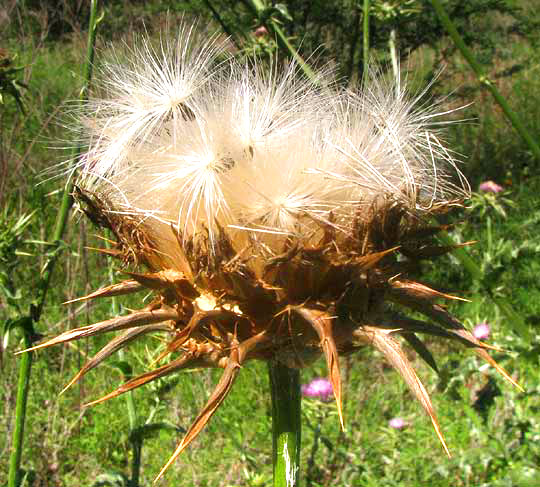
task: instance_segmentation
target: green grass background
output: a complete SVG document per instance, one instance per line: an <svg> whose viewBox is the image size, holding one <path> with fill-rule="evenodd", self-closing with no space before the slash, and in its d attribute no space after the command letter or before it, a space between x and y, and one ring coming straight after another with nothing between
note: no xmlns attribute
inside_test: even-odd
<svg viewBox="0 0 540 487"><path fill-rule="evenodd" d="M488 321L493 332L489 342L507 351L493 355L527 389L523 394L510 386L468 352L433 340L430 344L438 358L439 376L409 353L433 399L452 457L446 458L428 419L400 379L374 351L367 350L343 360L345 432L340 431L335 404L303 400L303 444L304 486L500 487L540 485L539 364L538 328L540 324L540 188L539 165L486 93L481 90L460 58L443 39L437 51L428 46L413 53L406 68L419 80L427 78L443 55L447 65L435 86L435 95L452 93L447 106L471 104L458 115L469 121L448 127L448 145L464 156L463 168L475 190L481 181L494 178L506 191L495 198L476 195L472 207L455 214L452 235L460 241L477 240L469 250L498 295L507 297L532 330L529 341L522 338L451 255L424 269L427 281L472 300L452 305L454 312L469 326ZM0 108L0 255L9 279L19 294L14 299L0 298L0 322L18 316L36 296L35 285L48 248L28 240L46 240L51 233L63 183L61 179L43 181L42 171L66 159L71 133L59 122L64 103L77 97L85 35L78 23L66 34L52 36L54 24L47 25L44 12L30 1L24 17L0 36L4 47L23 70L25 114L8 97ZM42 351L37 355L32 371L22 466L28 474L23 485L46 487L94 486L102 473L129 475L131 457L127 408L123 397L86 410L81 405L113 389L123 380L117 362L111 360L59 397L58 393L89 356L97 351L106 338L99 338ZM264 364L250 363L244 367L230 395L198 439L171 468L163 485L225 487L271 485L271 422L267 372ZM38 331L48 336L110 316L110 304L102 301L81 306L59 304L107 283L106 260L85 247L99 245L93 227L79 216L72 216L65 239L65 246ZM477 25L487 40L495 29L498 37L475 51L535 138L540 128L540 52L534 28L522 36L504 28L510 20L498 14ZM218 380L220 371L189 371L133 392L139 421L166 422L181 429L190 425ZM12 331L3 345L0 378L0 439L0 486L6 481L17 383L19 335ZM143 447L141 485L149 485L180 439L182 432L166 428L149 436ZM154 2L134 2L134 12L123 11L119 3L112 2L103 25L108 38L127 37L138 11L148 22L163 23L163 14ZM124 359L137 374L143 372L156 353L155 337L130 347ZM9 229L18 216L35 212L23 236L9 241ZM327 374L323 362L303 371L303 382ZM517 2L532 23L539 19L534 2ZM409 426L400 432L389 428L388 421L393 417L403 417ZM128 299L122 306L137 306ZM99 50L107 51L103 39Z"/></svg>

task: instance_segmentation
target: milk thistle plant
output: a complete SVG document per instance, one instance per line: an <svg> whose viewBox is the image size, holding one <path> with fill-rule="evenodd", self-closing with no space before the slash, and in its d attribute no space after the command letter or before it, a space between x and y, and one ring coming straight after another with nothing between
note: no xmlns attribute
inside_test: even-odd
<svg viewBox="0 0 540 487"><path fill-rule="evenodd" d="M499 370L511 383L515 381L488 355L488 348L436 301L455 298L411 279L419 262L452 250L433 240L440 228L430 217L446 212L470 194L451 152L441 143L437 108L421 103L421 96L410 96L401 82L367 81L359 93L340 88L327 71L317 73L315 81L306 78L294 64L275 63L268 72L255 62L241 64L226 54L226 44L218 38L203 39L193 27L184 24L173 42L162 38L157 48L144 38L136 46L102 65L93 95L76 116L84 128L86 151L77 161L76 196L88 218L115 235L114 247L102 251L122 262L127 279L89 294L80 300L151 291L153 298L132 313L71 330L32 348L37 349L103 333L121 331L70 381L71 385L113 353L149 333L165 335L167 341L159 358L164 364L129 381L91 404L103 402L161 377L189 368L212 367L224 369L220 382L159 475L158 479L203 429L227 395L245 362L264 359L270 367L274 425L274 475L285 479L275 485L297 485L300 441L300 383L297 371L324 355L342 427L340 356L369 345L377 349L402 376L431 419L444 450L448 452L429 396L402 349L402 338L435 368L435 360L419 335L432 335L461 342ZM427 321L407 317L407 310L426 316Z"/></svg>

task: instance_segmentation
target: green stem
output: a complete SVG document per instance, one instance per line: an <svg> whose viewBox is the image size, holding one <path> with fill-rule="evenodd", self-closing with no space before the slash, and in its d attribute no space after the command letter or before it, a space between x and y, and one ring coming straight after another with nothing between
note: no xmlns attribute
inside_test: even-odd
<svg viewBox="0 0 540 487"><path fill-rule="evenodd" d="M290 43L282 30L274 19L270 15L263 21L266 27L275 37L280 48L296 61L306 76L315 82L316 78L315 72L310 67L303 59ZM263 15L267 8L267 7L262 0L244 0L254 12L259 19L263 19L265 16Z"/></svg>
<svg viewBox="0 0 540 487"><path fill-rule="evenodd" d="M220 25L224 32L228 35L230 39L238 50L242 49L235 37L234 32L230 30L217 10L213 6L209 0L204 0L204 2L212 14L215 19Z"/></svg>
<svg viewBox="0 0 540 487"><path fill-rule="evenodd" d="M52 248L49 253L40 281L38 285L40 292L36 305L32 307L31 313L34 322L39 321L42 312L53 271L61 249L62 239L67 223L69 212L73 203L72 190L73 192L73 179L71 175L65 185L52 239ZM80 92L79 99L81 103L87 99L88 91L92 75L96 33L98 21L97 14L97 0L91 0L88 36L87 41L87 50L86 57L83 69L83 85ZM70 155L70 161L75 161L83 149L78 145L74 145Z"/></svg>
<svg viewBox="0 0 540 487"><path fill-rule="evenodd" d="M139 487L140 468L141 464L142 444L142 440L132 441L132 450L133 454L132 465L132 470L130 482L130 487Z"/></svg>
<svg viewBox="0 0 540 487"><path fill-rule="evenodd" d="M141 459L143 440L136 435L130 435L132 447L132 456L130 487L139 487L139 482L141 463ZM131 434L138 426L138 419L133 396L133 391L129 391L125 396L127 410L129 423L129 430ZM124 360L124 352L121 348L118 353L119 360ZM131 378L126 376L125 380L129 380Z"/></svg>
<svg viewBox="0 0 540 487"><path fill-rule="evenodd" d="M509 121L524 140L536 158L540 160L540 147L528 132L516 113L512 111L509 105L493 83L485 74L482 67L475 58L471 50L467 46L441 4L440 0L430 0L440 21L467 62L476 75L479 82L487 88L501 108ZM522 318L513 308L507 299L493 295L491 284L485 281L481 268L477 265L464 248L457 248L453 251L454 255L475 280L479 283L499 309L506 317L517 331L525 338L529 338L529 330ZM442 234L441 239L450 245L455 244L449 234Z"/></svg>
<svg viewBox="0 0 540 487"><path fill-rule="evenodd" d="M127 409L130 432L134 430L138 425L138 418L135 406L133 395L133 391L129 391L125 396L126 405ZM116 297L111 297L111 304L112 316L118 316L120 311ZM113 265L109 265L109 276L111 284L114 282L114 272L112 266ZM120 349L118 352L118 357L120 361L123 361L125 357L124 350ZM124 377L124 380L128 381L132 377ZM110 246L107 241L106 247Z"/></svg>
<svg viewBox="0 0 540 487"><path fill-rule="evenodd" d="M137 415L134 401L133 396L133 391L129 391L125 396L127 410L130 429L131 432L138 426L138 419ZM124 360L124 350L119 350L118 354L119 360ZM128 380L132 377L126 377L125 380Z"/></svg>
<svg viewBox="0 0 540 487"><path fill-rule="evenodd" d="M33 352L28 352L23 354L20 360L19 371L19 377L16 402L15 425L12 441L12 448L10 458L10 462L8 482L8 487L16 487L19 485L20 467L24 435L25 422L27 401L29 388L30 374L33 356ZM24 345L25 348L31 348L33 339L33 325L32 321L29 317L23 327Z"/></svg>
<svg viewBox="0 0 540 487"><path fill-rule="evenodd" d="M430 0L440 21L467 62L476 75L479 83L488 89L495 100L500 106L508 120L523 139L536 158L540 160L540 147L527 130L519 117L510 107L506 100L498 90L494 83L486 76L481 65L477 61L472 52L467 46L444 9L440 0Z"/></svg>
<svg viewBox="0 0 540 487"><path fill-rule="evenodd" d="M70 177L64 189L61 206L57 216L53 239L53 244L37 286L39 293L34 303L31 304L30 313L26 320L23 328L25 348L31 348L35 334L34 323L39 322L55 265L61 248L61 240L66 227L67 219L72 203L72 195L73 183ZM23 353L20 361L19 376L16 405L15 424L12 441L12 448L8 478L8 487L17 487L22 456L26 410L29 387L32 358L32 352ZM86 98L88 89L92 74L97 18L97 0L91 0L89 26L86 60L84 67L84 83L80 93L80 101ZM80 147L75 147L71 155L71 160L75 160L80 152Z"/></svg>
<svg viewBox="0 0 540 487"><path fill-rule="evenodd" d="M132 457L131 470L130 487L139 487L139 482L140 474L143 439L135 435L130 434L132 450ZM138 425L138 419L133 396L133 391L129 391L125 396L127 410L129 423L129 429L130 433L134 432ZM121 348L118 353L119 360L124 361L124 352ZM129 380L131 377L125 377L125 380ZM113 316L117 316L116 312Z"/></svg>
<svg viewBox="0 0 540 487"><path fill-rule="evenodd" d="M300 375L299 370L289 368L276 362L269 364L269 371L272 402L273 464L274 487L297 487L299 483L300 450L301 438L301 406Z"/></svg>
<svg viewBox="0 0 540 487"><path fill-rule="evenodd" d="M363 5L363 74L362 78L364 82L368 74L369 56L370 47L369 40L369 20L370 0L364 0Z"/></svg>

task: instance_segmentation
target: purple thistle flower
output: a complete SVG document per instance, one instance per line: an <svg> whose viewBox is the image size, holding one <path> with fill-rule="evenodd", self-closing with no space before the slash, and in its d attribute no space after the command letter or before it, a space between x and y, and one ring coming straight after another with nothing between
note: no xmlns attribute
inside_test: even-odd
<svg viewBox="0 0 540 487"><path fill-rule="evenodd" d="M329 380L322 378L317 378L308 383L302 386L302 393L305 397L314 399L318 399L322 401L326 401L330 400L333 394L333 390L331 382Z"/></svg>
<svg viewBox="0 0 540 487"><path fill-rule="evenodd" d="M404 429L407 425L406 421L403 418L399 417L394 417L396 418L392 418L388 423L388 426L393 429L400 430Z"/></svg>
<svg viewBox="0 0 540 487"><path fill-rule="evenodd" d="M490 180L482 182L479 186L479 190L483 192L496 194L504 190L504 188L493 181Z"/></svg>
<svg viewBox="0 0 540 487"><path fill-rule="evenodd" d="M473 335L479 340L484 340L488 338L490 334L490 327L488 323L482 322L475 326L473 330Z"/></svg>

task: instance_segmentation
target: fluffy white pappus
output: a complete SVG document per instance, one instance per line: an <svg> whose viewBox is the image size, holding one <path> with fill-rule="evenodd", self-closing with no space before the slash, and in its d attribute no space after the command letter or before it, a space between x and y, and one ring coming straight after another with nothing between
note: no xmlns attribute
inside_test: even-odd
<svg viewBox="0 0 540 487"><path fill-rule="evenodd" d="M311 230L317 221L327 221L330 213L339 211L341 204L339 196L342 185L329 183L323 173L326 160L317 148L313 146L308 138L298 136L282 142L282 147L255 153L251 164L240 167L231 172L231 178L227 188L227 197L238 228L243 228L247 231L264 234L287 235L302 240L309 239Z"/></svg>
<svg viewBox="0 0 540 487"><path fill-rule="evenodd" d="M320 236L322 221L339 231L348 232L359 211L382 198L398 201L414 212L428 209L434 204L465 196L468 190L454 157L440 140L437 107L421 104L421 95L410 97L399 79L389 84L374 77L356 94L338 89L327 70L320 73L316 84L306 78L294 63L284 65L281 72L277 63L267 72L255 62L242 65L230 58L218 65L214 62L222 46L215 39L195 46L193 27L183 27L174 44L162 44L158 52L146 41L132 50L125 66L118 59L104 68L107 80L103 99L94 98L88 105L83 120L88 130L89 150L81 160L80 186L106 198L114 211L137 217L154 231L154 241L164 240L166 248L174 244L171 224L186 238L209 233L211 252L220 227L237 237L240 246L253 239L277 252L286 237L314 243Z"/></svg>
<svg viewBox="0 0 540 487"><path fill-rule="evenodd" d="M110 60L104 63L98 71L95 83L99 96L90 98L84 107L81 117L88 143L96 157L90 166L83 164L82 175L87 186L97 183L101 177L107 177L129 165L131 160L125 156L135 148L142 146L161 134L165 126L177 127L194 118L197 111L196 93L219 71L219 56L225 56L226 42L219 36L205 36L197 30L197 26L184 24L179 29L173 41L168 40L161 34L159 46L155 47L147 38L136 39L135 47L113 52Z"/></svg>
<svg viewBox="0 0 540 487"><path fill-rule="evenodd" d="M395 180L404 181L399 159L395 157L395 151L391 148L378 129L371 108L363 97L350 96L343 96L336 108L336 119L323 135L324 141L328 148L329 157L333 159L333 163L329 167L327 177L331 180L335 180L348 185L350 196L355 203L370 201L378 194L399 194L401 184Z"/></svg>
<svg viewBox="0 0 540 487"><path fill-rule="evenodd" d="M130 199L137 208L145 208L148 213L157 210L162 218L172 222L179 227L185 237L191 236L204 225L212 234L216 223L225 226L231 221L228 202L223 194L228 183L229 171L236 163L228 149L218 135L208 130L204 120L196 120L189 126L184 127L181 136L178 132L176 142L165 145L142 160L136 177L129 175L119 184L130 192ZM139 187L142 178L146 183L143 188Z"/></svg>
<svg viewBox="0 0 540 487"><path fill-rule="evenodd" d="M428 209L435 203L454 198L460 199L470 195L470 187L457 166L459 162L453 153L446 149L441 138L441 127L450 123L440 118L460 109L441 111L438 104L426 101L426 94L431 84L418 94L412 94L400 77L388 81L373 72L356 103L362 108L351 112L361 113L360 118L367 119L376 132L374 137L376 149L382 149L385 155L374 166L394 188L394 196L417 210ZM360 161L360 167L364 165L366 158Z"/></svg>
<svg viewBox="0 0 540 487"><path fill-rule="evenodd" d="M125 156L129 163L127 168L119 169L108 179L122 194L108 197L119 201L129 199L135 212L173 222L187 238L203 226L213 235L216 225L237 227L255 222L266 231L278 234L291 231L293 224L290 213L302 213L298 208L293 211L292 205L301 206L301 197L291 192L291 180L297 189L304 179L307 185L314 184L302 176L306 155L297 149L302 146L307 147L310 164L315 164L320 157L310 151L313 144L312 135L323 113L321 102L325 99L308 80L299 77L296 67L289 65L284 74L266 76L260 68L238 70L235 65L230 65L233 72L226 82L211 81L202 91L194 118L179 125L164 124L161 132L137 147L126 151ZM270 200L274 205L282 204L282 211L263 209ZM258 190L259 185L269 183L276 193ZM239 194L244 200L241 205L237 201ZM280 180L282 188L278 187L276 176ZM264 194L264 205L259 201ZM324 185L321 194L327 193ZM146 181L143 189L140 181Z"/></svg>
<svg viewBox="0 0 540 487"><path fill-rule="evenodd" d="M241 67L232 74L225 86L222 109L223 116L233 137L238 138L242 146L250 148L250 152L267 148L271 145L275 147L283 146L289 138L294 137L308 125L319 122L325 111L326 98L330 92L317 89L316 84L301 73L298 65L294 61L284 65L274 62L266 71L257 61ZM320 73L319 79L328 83L331 75L330 71Z"/></svg>

